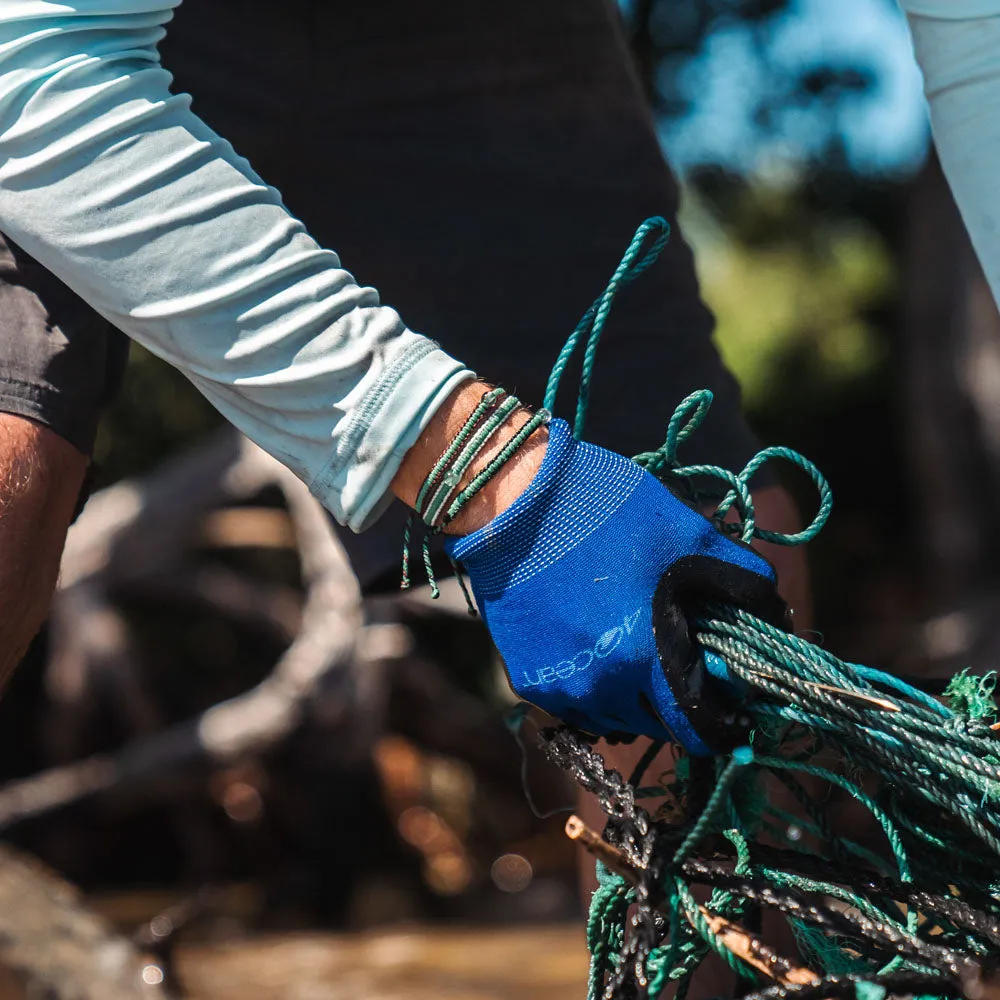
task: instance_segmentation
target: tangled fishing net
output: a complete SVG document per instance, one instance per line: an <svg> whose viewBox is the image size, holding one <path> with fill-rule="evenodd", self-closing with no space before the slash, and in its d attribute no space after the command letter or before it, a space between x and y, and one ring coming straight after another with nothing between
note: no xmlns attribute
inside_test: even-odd
<svg viewBox="0 0 1000 1000"><path fill-rule="evenodd" d="M587 934L592 957L588 1000L686 994L696 970L709 954L719 955L739 976L738 995L761 1000L820 1000L837 997L878 1000L888 995L957 996L977 1000L1000 999L1000 737L994 731L993 677L957 676L940 700L880 671L849 662L732 606L703 607L695 622L697 642L744 693L748 740L727 756L695 759L675 750L674 765L663 774L650 773L663 744L651 743L628 780L605 766L590 737L566 727L542 732L544 753L596 797L608 818L601 840L588 835L598 860L599 887L593 896ZM675 490L699 499L694 483L709 479L721 484L715 518L718 528L748 542L755 538L792 546L815 537L831 511L830 489L813 465L789 449L766 448L738 474L711 466L682 466L677 446L698 427L712 397L698 392L680 404L662 448L634 459ZM665 244L668 228L662 219L649 219L639 230L608 287L573 332L554 369L545 404L551 410L560 378L576 346L586 339L575 429L581 434L597 344L616 291L648 268ZM764 462L777 458L791 461L811 476L820 494L819 511L810 527L795 535L777 535L756 525L748 481ZM767 910L781 915L794 933L797 954L780 954L764 940L760 923ZM830 802L842 813L850 801L880 838L851 838L830 814Z"/></svg>

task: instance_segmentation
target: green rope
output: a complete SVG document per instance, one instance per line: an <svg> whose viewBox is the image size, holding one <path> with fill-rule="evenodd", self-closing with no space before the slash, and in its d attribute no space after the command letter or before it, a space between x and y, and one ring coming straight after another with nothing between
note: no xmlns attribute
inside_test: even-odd
<svg viewBox="0 0 1000 1000"><path fill-rule="evenodd" d="M598 888L592 896L586 934L588 947L591 953L588 993L588 1000L599 1000L603 990L603 984L621 944L623 920L630 901L630 894L625 880L597 863Z"/></svg>
<svg viewBox="0 0 1000 1000"><path fill-rule="evenodd" d="M589 392L597 348L613 302L620 289L637 278L655 262L668 240L670 229L669 224L661 217L652 217L641 225L602 295L592 304L566 342L550 374L544 398L544 407L550 411L554 410L560 380L581 339L587 337L579 389L573 435L579 439L583 434L589 398ZM652 245L641 258L640 253L649 235L655 233L656 237Z"/></svg>
<svg viewBox="0 0 1000 1000"><path fill-rule="evenodd" d="M995 721L997 708L994 697L997 681L996 675L977 676L964 669L952 678L944 693L944 697L955 712L973 719Z"/></svg>
<svg viewBox="0 0 1000 1000"><path fill-rule="evenodd" d="M726 765L701 814L675 854L673 860L675 866L683 862L689 855L693 847L698 844L710 828L713 821L721 806L730 794L732 785L740 771L754 761L753 752L750 747L741 747L736 750Z"/></svg>
<svg viewBox="0 0 1000 1000"><path fill-rule="evenodd" d="M977 959L1000 951L1000 741L988 726L996 718L995 677L957 676L941 701L873 668L844 662L830 652L733 607L704 607L693 625L700 647L724 660L731 677L743 685L753 726L748 745L708 765L680 757L672 774L642 785L656 753L649 749L628 782L607 769L590 745L565 727L542 736L546 753L598 797L609 816L606 834L638 871L638 891L605 870L592 902L587 936L592 958L588 998L659 994L673 983L677 1000L683 1000L701 961L712 951L748 980L757 974L717 936L695 900L694 885L710 888L707 910L737 924L758 907L785 915L820 981L815 987L774 985L753 995L771 1000L796 997L880 1000L889 992L957 996L982 973ZM677 449L703 422L713 401L710 391L689 394L677 407L659 449L634 456L636 462L669 486L703 502L709 482L718 501L713 518L720 530L743 540L796 546L815 538L831 514L831 488L813 464L787 447L764 448L739 473L708 464L683 465ZM585 344L573 434L582 436L598 344L617 293L654 263L670 231L664 219L652 218L640 227L606 288L569 337L552 370L545 396L546 409L553 408L561 379L580 344ZM757 523L750 482L765 462L788 461L810 477L818 492L817 512L805 530L790 534L776 533ZM835 791L872 817L884 836L882 845L860 844L837 832L828 808L817 787ZM647 795L666 796L672 805L652 819L635 801ZM767 799L782 787L804 813L801 818Z"/></svg>

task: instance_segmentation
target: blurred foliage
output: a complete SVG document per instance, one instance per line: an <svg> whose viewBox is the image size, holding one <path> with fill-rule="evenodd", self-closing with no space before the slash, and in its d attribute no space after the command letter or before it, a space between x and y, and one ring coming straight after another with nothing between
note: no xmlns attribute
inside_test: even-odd
<svg viewBox="0 0 1000 1000"><path fill-rule="evenodd" d="M849 161L845 130L846 114L854 103L871 97L878 82L876 68L847 59L842 53L832 50L813 57L787 59L780 50L781 29L793 18L802 16L802 4L793 0L621 0L620 4L631 38L640 77L660 124L666 126L695 112L707 82L703 68L718 65L710 59L713 43L721 39L738 40L737 52L746 64L739 69L744 79L753 79L753 86L741 88L737 102L752 136L751 150L740 151L743 161L777 150L797 168L845 169Z"/></svg>
<svg viewBox="0 0 1000 1000"><path fill-rule="evenodd" d="M807 349L814 353L829 385L842 384L871 373L886 361L886 347L873 313L893 294L894 266L885 243L871 225L859 217L817 221L805 233L797 232L799 199L794 189L756 187L748 188L738 218L730 219L725 229L704 208L695 189L687 200L682 225L688 239L695 245L702 293L717 318L717 340L725 361L740 381L749 408L760 408L774 391L776 376L789 352ZM739 242L726 233L742 230Z"/></svg>
<svg viewBox="0 0 1000 1000"><path fill-rule="evenodd" d="M835 489L835 517L810 552L816 588L817 619L830 643L846 654L890 664L899 655L907 628L923 614L908 504L898 502L909 488L900 397L900 324L912 176L861 173L848 156L847 113L858 101L872 99L879 85L875 67L824 53L803 62L780 58L775 42L782 24L803 9L795 0L628 0L622 3L644 85L667 137L672 123L695 112L716 39L740 37L739 52L750 54L754 84L743 97L750 144L725 164L715 162L710 142L703 162L687 169L681 226L694 249L704 297L718 318L716 344L743 386L749 418L765 442L791 445L817 462ZM815 500L810 490L793 474L786 479L807 514ZM745 173L732 173L733 160L745 164Z"/></svg>
<svg viewBox="0 0 1000 1000"><path fill-rule="evenodd" d="M907 508L897 502L908 486L899 422L896 356L899 317L900 255L909 182L847 176L819 177L815 169L795 182L769 186L709 170L691 176L681 225L695 250L703 294L718 318L717 343L727 363L743 384L748 415L764 442L794 446L816 462L834 487L835 509L831 523L810 550L819 620L832 645L843 653L884 662L898 654L901 617L919 615ZM816 497L804 481L779 469L808 516Z"/></svg>
<svg viewBox="0 0 1000 1000"><path fill-rule="evenodd" d="M620 4L630 32L636 60L654 110L661 116L678 117L690 112L692 99L684 84L684 71L690 59L698 54L712 34L735 25L754 31L762 41L769 21L789 8L789 0L625 0Z"/></svg>

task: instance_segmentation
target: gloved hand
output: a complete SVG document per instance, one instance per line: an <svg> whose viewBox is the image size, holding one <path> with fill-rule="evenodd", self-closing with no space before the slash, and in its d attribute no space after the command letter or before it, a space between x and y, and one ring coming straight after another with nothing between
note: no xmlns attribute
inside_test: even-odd
<svg viewBox="0 0 1000 1000"><path fill-rule="evenodd" d="M528 488L510 507L477 532L447 541L450 555L465 566L482 615L504 660L513 689L521 698L594 735L629 733L682 743L693 754L726 750L745 737L733 693L707 673L704 659L690 637L686 608L709 601L731 602L780 625L786 609L776 593L771 565L747 546L729 540L642 468L618 454L574 440L565 421L553 420L544 461Z"/></svg>

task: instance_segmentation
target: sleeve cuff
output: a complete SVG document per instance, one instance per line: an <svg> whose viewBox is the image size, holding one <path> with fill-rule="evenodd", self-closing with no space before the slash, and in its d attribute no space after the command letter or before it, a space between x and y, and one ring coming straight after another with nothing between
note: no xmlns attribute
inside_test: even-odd
<svg viewBox="0 0 1000 1000"><path fill-rule="evenodd" d="M334 455L310 484L310 489L339 522L358 532L371 526L391 502L390 485L405 455L439 407L460 384L475 377L474 373L439 348L433 341L408 332L406 348L387 364L378 381L351 412L349 426L343 428Z"/></svg>

